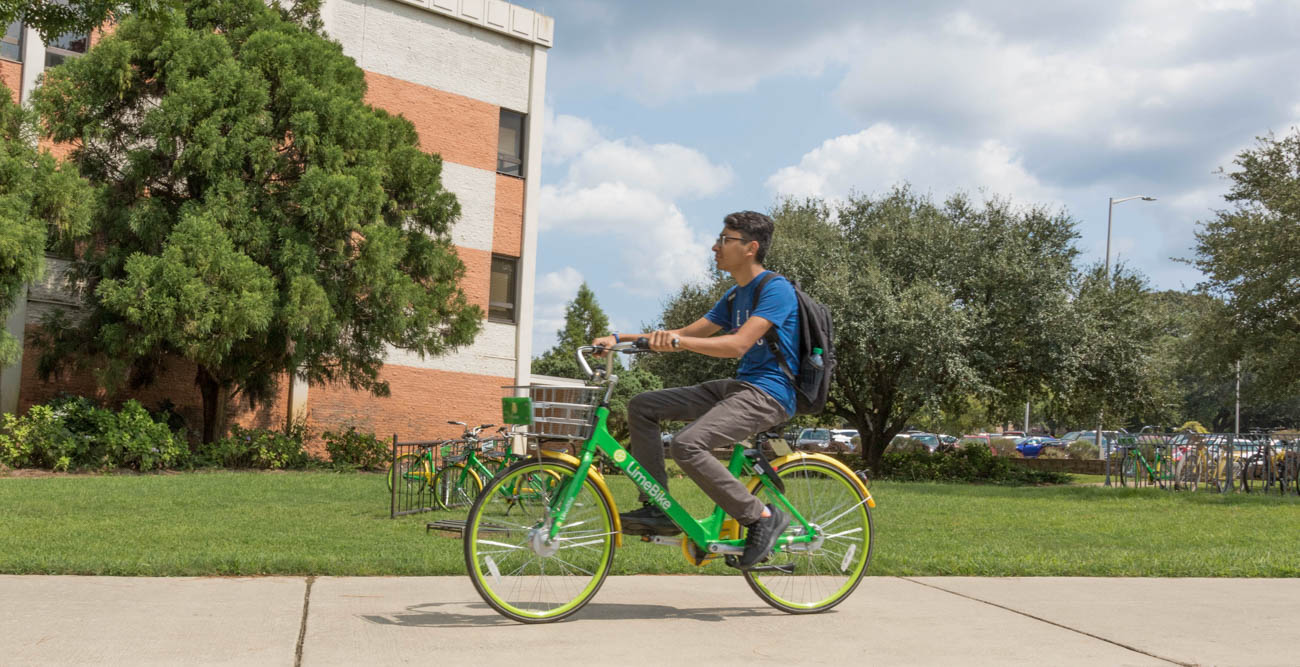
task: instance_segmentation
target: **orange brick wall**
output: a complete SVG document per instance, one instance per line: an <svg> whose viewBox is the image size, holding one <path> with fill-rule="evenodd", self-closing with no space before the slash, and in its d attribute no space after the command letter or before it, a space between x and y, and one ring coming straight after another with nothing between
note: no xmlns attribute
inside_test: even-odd
<svg viewBox="0 0 1300 667"><path fill-rule="evenodd" d="M367 71L365 75L368 87L365 102L403 116L413 123L419 135L422 151L440 154L444 160L467 166L496 171L500 108L487 103Z"/></svg>
<svg viewBox="0 0 1300 667"><path fill-rule="evenodd" d="M10 61L0 60L0 79L11 92L12 98L15 102L19 101L21 89L22 64Z"/></svg>
<svg viewBox="0 0 1300 667"><path fill-rule="evenodd" d="M308 425L315 432L349 422L382 438L389 438L396 433L401 441L409 441L454 437L461 435L462 427L446 424L450 420L463 421L469 424L499 423L501 415L500 397L506 395L502 387L514 384L513 378L459 373L399 366L384 366L380 377L390 384L391 396L383 398L339 386L311 387L308 396Z"/></svg>
<svg viewBox="0 0 1300 667"><path fill-rule="evenodd" d="M491 270L491 253L486 251L457 246L456 250L459 257L466 267L466 273L461 282L462 289L465 293L469 303L479 305L486 315L489 301Z"/></svg>
<svg viewBox="0 0 1300 667"><path fill-rule="evenodd" d="M522 253L522 232L524 213L524 179L498 174L496 180L494 211L493 252L518 258Z"/></svg>

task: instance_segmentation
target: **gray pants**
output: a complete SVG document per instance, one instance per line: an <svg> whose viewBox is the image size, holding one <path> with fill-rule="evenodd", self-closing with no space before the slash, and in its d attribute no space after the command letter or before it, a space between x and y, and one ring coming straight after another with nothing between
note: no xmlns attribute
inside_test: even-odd
<svg viewBox="0 0 1300 667"><path fill-rule="evenodd" d="M769 429L786 421L788 417L783 406L767 393L748 383L737 380L714 380L697 385L642 393L629 401L628 410L632 454L647 472L667 490L668 483L659 421L693 421L674 437L671 444L671 454L690 478L728 514L745 526L761 517L764 506L710 451L715 448L738 442L757 432Z"/></svg>

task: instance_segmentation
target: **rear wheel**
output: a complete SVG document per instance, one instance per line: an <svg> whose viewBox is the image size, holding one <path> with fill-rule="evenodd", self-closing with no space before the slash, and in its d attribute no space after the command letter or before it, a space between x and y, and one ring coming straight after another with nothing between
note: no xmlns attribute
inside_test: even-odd
<svg viewBox="0 0 1300 667"><path fill-rule="evenodd" d="M559 490L574 480L575 468L561 462L523 461L494 478L470 510L464 535L464 554L469 575L484 602L503 615L526 624L557 621L579 610L596 594L610 570L614 553L613 508L591 479L586 479L553 542L547 539L551 522L550 507ZM512 490L526 489L524 494L514 494Z"/></svg>
<svg viewBox="0 0 1300 667"><path fill-rule="evenodd" d="M395 480L397 484L399 492L409 494L419 494L429 481L424 461L418 454L406 454L398 457L394 463L389 466L387 477L387 486L389 491L393 491Z"/></svg>
<svg viewBox="0 0 1300 667"><path fill-rule="evenodd" d="M472 470L467 469L463 464L457 464L440 469L433 480L434 494L439 507L446 510L461 509L469 507L478 496L482 488L482 484L477 474Z"/></svg>
<svg viewBox="0 0 1300 667"><path fill-rule="evenodd" d="M873 529L871 514L862 492L853 479L838 468L822 462L803 460L786 463L776 472L785 485L784 497L813 527L818 538L812 542L788 545L780 548L757 569L743 571L743 576L753 591L770 606L791 613L814 613L828 610L846 599L856 588L865 574L872 555ZM753 491L765 503L781 507L780 501L765 487L760 486ZM805 528L795 519L786 534L803 535ZM784 567L789 571L777 570L772 567Z"/></svg>
<svg viewBox="0 0 1300 667"><path fill-rule="evenodd" d="M1138 467L1138 462L1136 456L1133 456L1126 452L1120 462L1120 483L1122 487L1137 487L1139 480L1137 475Z"/></svg>

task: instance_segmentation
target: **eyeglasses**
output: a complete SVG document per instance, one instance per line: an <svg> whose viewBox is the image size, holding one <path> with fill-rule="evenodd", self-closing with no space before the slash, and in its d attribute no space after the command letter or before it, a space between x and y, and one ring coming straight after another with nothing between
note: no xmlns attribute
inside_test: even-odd
<svg viewBox="0 0 1300 667"><path fill-rule="evenodd" d="M726 241L733 240L737 241L746 242L743 237L737 237L727 236L724 234L720 234L716 241L718 245L725 245Z"/></svg>

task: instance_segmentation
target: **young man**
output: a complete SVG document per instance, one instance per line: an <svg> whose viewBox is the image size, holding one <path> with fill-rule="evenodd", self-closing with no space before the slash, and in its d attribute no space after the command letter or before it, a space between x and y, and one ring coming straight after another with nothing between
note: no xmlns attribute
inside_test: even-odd
<svg viewBox="0 0 1300 667"><path fill-rule="evenodd" d="M764 339L769 329L775 328L783 356L797 377L799 333L797 301L793 287L784 277L774 276L765 283L756 306L752 294L766 271L761 265L772 240L773 221L766 215L746 210L725 216L723 229L712 248L718 268L730 273L736 284L704 317L681 329L640 334L616 334L594 340L591 344L608 346L646 336L653 350L661 352L687 351L723 358L741 358L736 379L715 380L692 386L642 393L631 400L628 407L632 454L663 487L668 486L659 422L667 420L692 422L672 439L671 455L708 496L747 529L745 550L740 560L741 568L750 568L768 556L791 519L772 504L765 506L711 454L711 449L730 444L783 423L795 415L795 390ZM672 535L681 531L642 494L643 508L620 515L624 533Z"/></svg>

